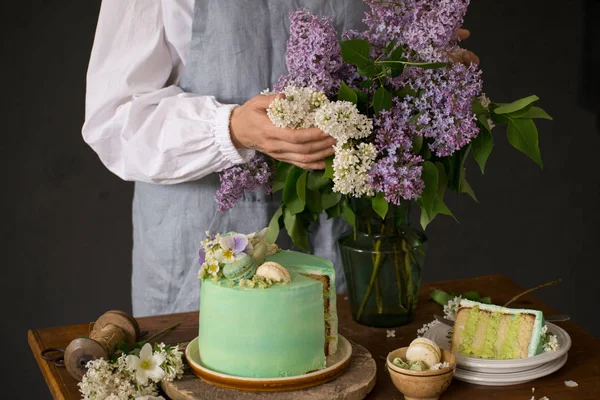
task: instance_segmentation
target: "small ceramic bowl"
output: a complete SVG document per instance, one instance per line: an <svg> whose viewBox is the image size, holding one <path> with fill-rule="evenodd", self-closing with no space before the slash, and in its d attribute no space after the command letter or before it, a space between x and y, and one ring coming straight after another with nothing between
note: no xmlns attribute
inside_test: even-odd
<svg viewBox="0 0 600 400"><path fill-rule="evenodd" d="M456 358L452 353L446 350L442 350L442 362L447 361L450 366L443 369L431 371L414 371L401 368L393 364L393 360L398 357L405 359L406 352L409 347L403 347L388 354L386 366L393 382L397 389L404 395L406 400L437 400L440 396L449 386L454 376L456 365Z"/></svg>

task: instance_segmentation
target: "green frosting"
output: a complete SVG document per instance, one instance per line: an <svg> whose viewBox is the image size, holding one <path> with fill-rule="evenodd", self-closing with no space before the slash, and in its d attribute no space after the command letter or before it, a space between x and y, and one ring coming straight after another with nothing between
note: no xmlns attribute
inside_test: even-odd
<svg viewBox="0 0 600 400"><path fill-rule="evenodd" d="M497 352L496 343L500 324L502 316L502 314L498 313L492 313L489 319L483 348L482 355L483 358L497 358Z"/></svg>
<svg viewBox="0 0 600 400"><path fill-rule="evenodd" d="M475 306L469 310L469 314L467 320L463 335L463 340L461 346L461 352L467 355L474 354L474 350L472 346L479 319L479 307Z"/></svg>
<svg viewBox="0 0 600 400"><path fill-rule="evenodd" d="M218 281L206 280L202 281L201 299L200 305L199 342L200 359L203 365L212 370L230 375L248 377L267 378L299 375L325 367L324 344L324 316L322 292L323 287L321 282L301 275L291 270L292 281L285 285L274 285L264 290L258 290L247 287L220 285Z"/></svg>
<svg viewBox="0 0 600 400"><path fill-rule="evenodd" d="M500 359L513 359L515 355L515 345L518 339L519 331L522 319L520 314L516 314L511 318L505 340L504 344L503 344L501 353L499 356Z"/></svg>

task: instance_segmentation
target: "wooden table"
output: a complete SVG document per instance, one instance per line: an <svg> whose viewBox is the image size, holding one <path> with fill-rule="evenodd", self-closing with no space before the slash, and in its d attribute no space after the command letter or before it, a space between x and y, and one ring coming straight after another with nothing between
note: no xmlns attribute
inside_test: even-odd
<svg viewBox="0 0 600 400"><path fill-rule="evenodd" d="M505 276L497 275L476 278L425 284L421 287L416 320L411 324L395 329L395 337L387 339L386 328L372 328L360 325L352 321L348 302L343 295L338 295L338 307L340 334L362 345L370 351L377 363L378 373L376 386L367 399L402 399L402 395L394 387L384 368L385 358L389 352L399 347L406 346L415 338L417 329L432 319L432 314L441 312L441 307L428 299L429 292L436 288L459 293L474 290L491 297L494 302L502 304L523 290ZM563 399L600 400L600 341L572 322L559 323L571 336L573 343L568 360L563 368L551 375L528 383L505 387L478 386L455 380L442 398L446 399L477 400L499 399L506 400L529 400L532 395L532 387L536 389L534 394L536 399L546 396L553 400ZM71 340L89 334L89 323L77 325L29 330L28 342L54 399L80 399L77 383L66 371L41 358L40 351L52 347L66 347ZM155 332L181 320L181 325L175 330L160 338L165 343L187 342L197 336L198 312L142 318L137 319L141 329ZM557 313L532 295L527 295L512 305L542 310L546 314ZM580 386L570 389L563 383L567 380L575 380ZM561 309L562 314L570 311Z"/></svg>

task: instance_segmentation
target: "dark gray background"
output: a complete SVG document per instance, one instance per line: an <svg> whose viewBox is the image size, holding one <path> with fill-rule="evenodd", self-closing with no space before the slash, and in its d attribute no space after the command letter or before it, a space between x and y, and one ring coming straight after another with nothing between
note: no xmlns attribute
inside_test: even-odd
<svg viewBox="0 0 600 400"><path fill-rule="evenodd" d="M5 310L1 340L4 396L11 398L41 399L51 397L26 342L26 329L89 322L111 308L130 311L131 183L123 182L108 172L81 139L80 130L84 116L85 73L92 43L100 0L50 2L37 0L26 2L3 2L1 76L3 80L1 158L3 177L2 302ZM563 284L537 292L538 296L561 312L571 314L575 322L600 338L597 307L600 298L598 280L599 167L600 134L595 126L598 103L588 102L588 109L583 108L581 87L599 84L596 77L582 75L593 71L592 59L599 60L598 28L587 27L597 42L584 42L583 1L514 0L492 1L474 0L465 24L474 34L466 45L481 57L486 91L496 102L508 101L534 93L542 99L540 103L556 120L539 122L541 147L545 166L543 172L524 156L509 147L501 130L495 132L496 145L484 177L470 164L470 180L481 202L477 205L470 198L449 196L447 201L461 222L441 217L428 229L430 245L425 267L424 282L503 272L525 288L561 277ZM588 93L588 100L598 99L598 91Z"/></svg>

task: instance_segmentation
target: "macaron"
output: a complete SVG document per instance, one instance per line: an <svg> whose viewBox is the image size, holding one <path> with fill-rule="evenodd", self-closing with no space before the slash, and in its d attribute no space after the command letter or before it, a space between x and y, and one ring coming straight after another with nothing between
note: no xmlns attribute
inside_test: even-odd
<svg viewBox="0 0 600 400"><path fill-rule="evenodd" d="M264 263L257 268L256 275L269 279L273 282L284 283L288 283L291 281L291 277L289 273L286 268L279 264L275 262L270 261Z"/></svg>
<svg viewBox="0 0 600 400"><path fill-rule="evenodd" d="M253 263L252 257L246 254L245 256L228 264L223 267L223 273L226 278L235 282L238 282L243 279L251 279L254 275L256 271L256 267Z"/></svg>
<svg viewBox="0 0 600 400"><path fill-rule="evenodd" d="M440 362L441 358L441 351L439 347L436 343L429 339L425 338L418 338L413 340L410 345L406 352L406 357L407 361L421 361L427 364L428 368Z"/></svg>

